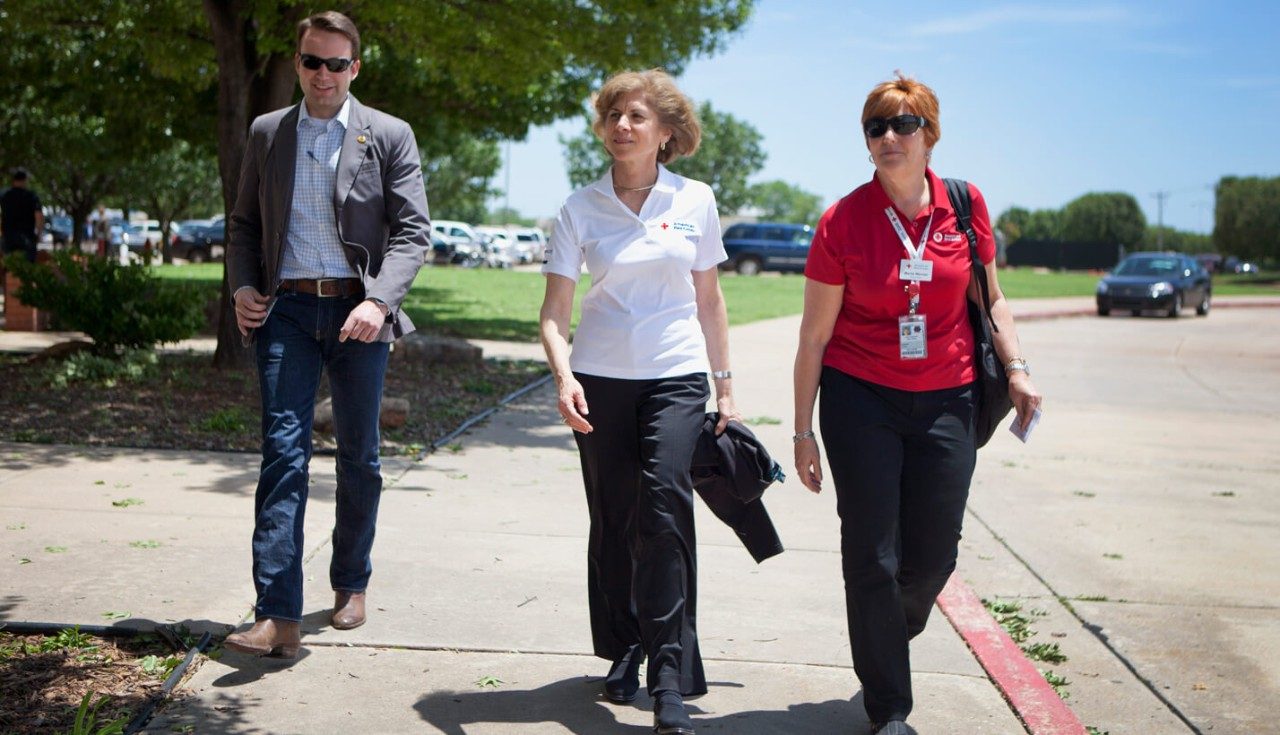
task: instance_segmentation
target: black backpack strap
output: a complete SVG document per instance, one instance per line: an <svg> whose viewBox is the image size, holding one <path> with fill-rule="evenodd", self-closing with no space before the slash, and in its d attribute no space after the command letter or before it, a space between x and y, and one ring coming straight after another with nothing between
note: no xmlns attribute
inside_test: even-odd
<svg viewBox="0 0 1280 735"><path fill-rule="evenodd" d="M968 183L959 179L946 178L944 182L947 190L949 199L956 216L958 226L964 233L968 242L972 273L979 286L982 298L983 311L989 322L993 332L999 332L991 312L989 289L986 273L977 253L977 237L972 225L972 207Z"/></svg>

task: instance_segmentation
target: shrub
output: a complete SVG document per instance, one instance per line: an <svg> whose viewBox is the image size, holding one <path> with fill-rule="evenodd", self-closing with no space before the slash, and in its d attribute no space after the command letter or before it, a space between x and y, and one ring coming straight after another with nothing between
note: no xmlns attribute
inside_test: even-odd
<svg viewBox="0 0 1280 735"><path fill-rule="evenodd" d="M92 352L103 357L118 358L129 348L152 349L156 344L176 342L191 337L203 324L203 296L199 291L156 278L147 267L140 264L121 265L112 259L78 257L69 251L56 251L51 264L32 264L16 254L4 262L21 282L16 297L35 308L49 310L61 327L83 332L93 340Z"/></svg>
<svg viewBox="0 0 1280 735"><path fill-rule="evenodd" d="M72 355L58 365L49 377L50 385L55 388L64 388L74 382L90 382L110 388L121 382L133 382L155 375L157 371L158 359L154 351L147 349L123 349L114 357L106 357L90 352L80 352Z"/></svg>

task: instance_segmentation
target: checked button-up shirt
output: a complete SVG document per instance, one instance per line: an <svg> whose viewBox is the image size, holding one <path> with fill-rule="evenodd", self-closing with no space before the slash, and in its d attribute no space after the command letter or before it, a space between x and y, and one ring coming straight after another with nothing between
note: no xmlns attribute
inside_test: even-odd
<svg viewBox="0 0 1280 735"><path fill-rule="evenodd" d="M358 276L347 260L338 236L333 200L337 165L350 114L350 101L349 97L336 116L327 120L313 118L308 113L305 102L301 103L297 129L297 145L294 187L288 230L281 264L281 279L349 278Z"/></svg>

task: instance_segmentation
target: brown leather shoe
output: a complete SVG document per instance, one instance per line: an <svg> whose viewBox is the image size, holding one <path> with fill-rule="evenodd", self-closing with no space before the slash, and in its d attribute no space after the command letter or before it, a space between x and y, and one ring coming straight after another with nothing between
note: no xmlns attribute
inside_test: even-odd
<svg viewBox="0 0 1280 735"><path fill-rule="evenodd" d="M258 656L267 656L291 659L297 656L300 646L300 623L268 618L263 618L256 621L250 630L230 635L223 641L226 648Z"/></svg>
<svg viewBox="0 0 1280 735"><path fill-rule="evenodd" d="M365 606L366 592L335 591L335 597L334 612L330 621L334 628L342 630L354 629L364 624L366 620Z"/></svg>

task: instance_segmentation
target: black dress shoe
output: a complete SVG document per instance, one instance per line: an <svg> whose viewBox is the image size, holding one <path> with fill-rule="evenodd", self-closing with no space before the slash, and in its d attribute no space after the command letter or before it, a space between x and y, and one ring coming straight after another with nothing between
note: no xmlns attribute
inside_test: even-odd
<svg viewBox="0 0 1280 735"><path fill-rule="evenodd" d="M658 735L695 735L694 725L685 709L682 697L679 693L670 691L662 691L656 695L654 707L654 732Z"/></svg>
<svg viewBox="0 0 1280 735"><path fill-rule="evenodd" d="M639 686L638 673L645 657L639 644L631 646L624 656L613 663L609 672L605 679L604 689L606 698L613 702L622 703L631 702L636 698Z"/></svg>

